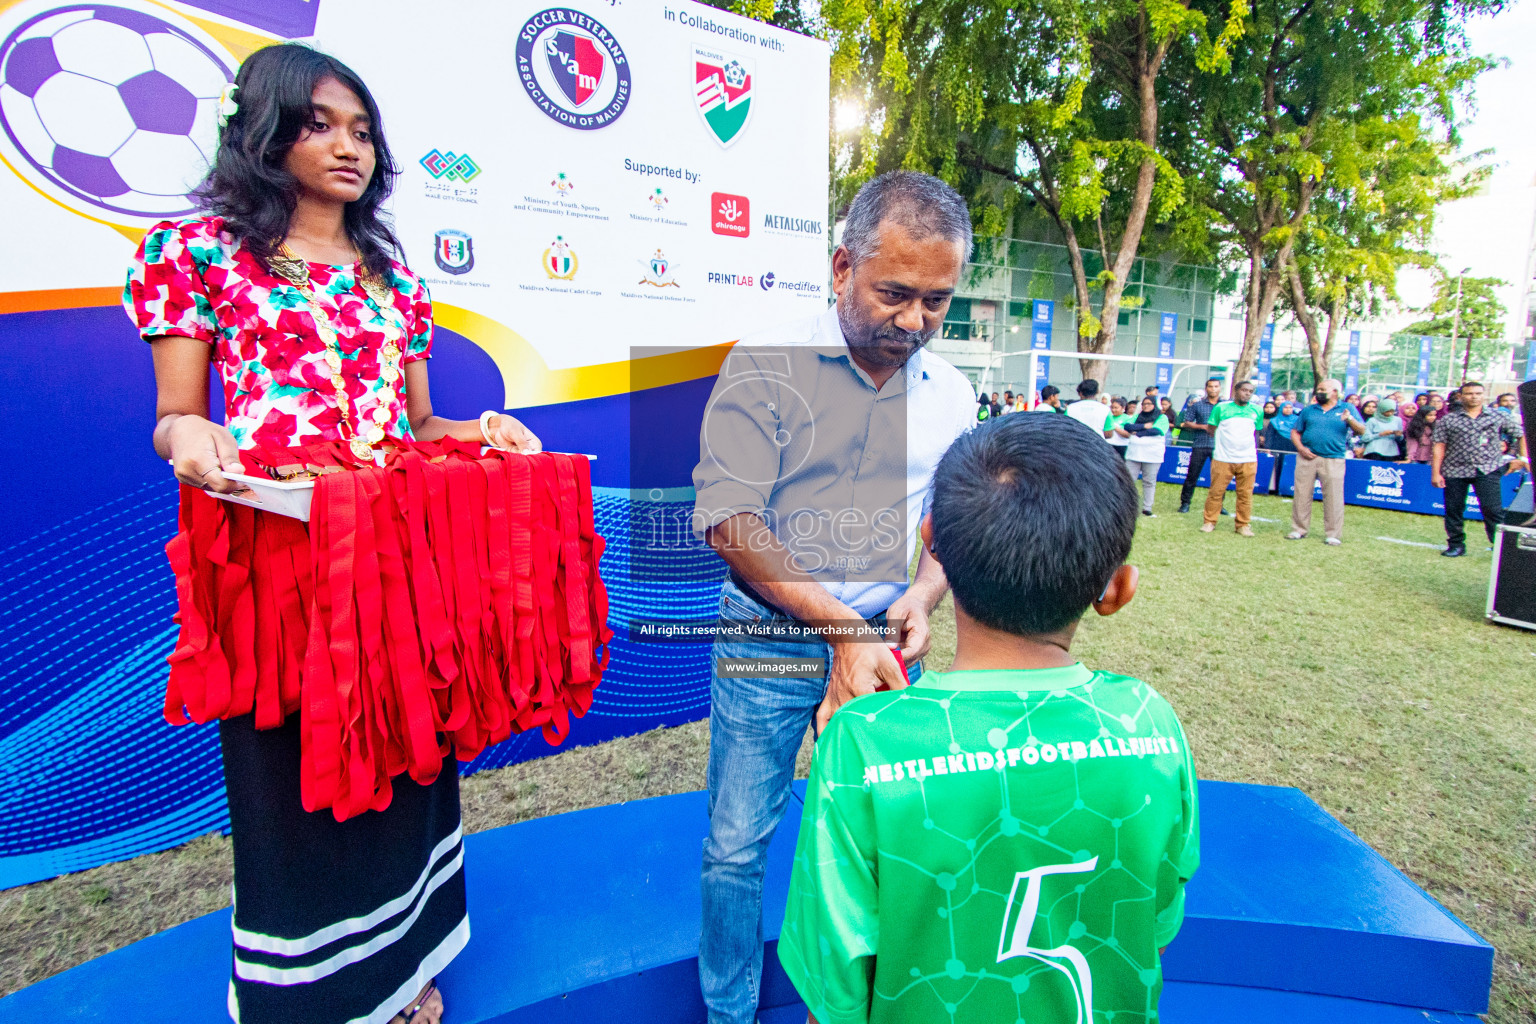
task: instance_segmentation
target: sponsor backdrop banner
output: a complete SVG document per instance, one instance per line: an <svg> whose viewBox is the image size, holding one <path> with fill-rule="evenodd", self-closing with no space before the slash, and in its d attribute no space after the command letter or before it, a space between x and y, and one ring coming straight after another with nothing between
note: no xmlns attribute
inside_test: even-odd
<svg viewBox="0 0 1536 1024"><path fill-rule="evenodd" d="M1161 314L1158 344L1158 359L1174 359L1177 324L1177 312L1165 312ZM1155 384L1160 393L1166 395L1171 388L1173 368L1172 363L1157 363L1155 367Z"/></svg>
<svg viewBox="0 0 1536 1024"><path fill-rule="evenodd" d="M1431 485L1429 466L1415 463L1384 463L1372 460L1348 459L1345 465L1345 504L1393 509L1427 515L1444 516L1444 490ZM1280 496L1294 496L1295 458L1287 458L1278 480ZM1501 482L1502 501L1506 508L1512 503L1520 484L1525 478L1523 473L1505 475ZM1482 515L1475 492L1469 491L1466 512L1467 519L1482 520ZM1314 484L1314 499L1322 500L1321 484Z"/></svg>
<svg viewBox="0 0 1536 1024"><path fill-rule="evenodd" d="M1182 485L1187 478L1191 454L1191 448L1171 445L1166 448L1163 463L1158 475L1159 482ZM1257 456L1255 494L1268 494L1274 475L1275 456L1269 452L1260 450ZM1197 480L1197 485L1209 488L1211 463L1208 459ZM1235 480L1228 485L1227 490L1236 490Z"/></svg>
<svg viewBox="0 0 1536 1024"><path fill-rule="evenodd" d="M1031 346L1034 350L1049 351L1051 347L1054 307L1054 301L1035 299L1033 305L1031 335ZM1037 394L1049 381L1049 356L1042 355L1036 359L1037 366L1034 387Z"/></svg>
<svg viewBox="0 0 1536 1024"><path fill-rule="evenodd" d="M0 888L166 847L227 825L216 728L168 726L160 715L175 598L162 547L175 530L176 485L149 445L155 403L150 357L119 305L127 261L148 226L193 212L188 196L214 150L218 94L253 48L304 37L354 67L375 92L400 173L392 209L409 264L431 285L437 326L431 372L434 406L443 415L472 419L485 409L516 409L551 449L591 453L615 629L632 619L707 619L714 615L723 568L709 551L685 545L667 553L675 583L662 592L629 579L628 525L637 502L685 514L702 410L727 343L755 329L820 313L827 305L828 51L825 44L688 2L638 3L465 0L430 10L405 0L0 1L0 341L9 353L0 381L7 422L28 424L27 438L3 456L1 568L12 611L0 626L0 759L10 773L0 792ZM593 706L567 742L586 743L701 717L709 709L706 643L639 646L621 639ZM537 732L486 752L474 769L551 753ZM630 423L642 425L644 464L631 464ZM668 354L631 364L633 346L667 346Z"/></svg>
<svg viewBox="0 0 1536 1024"><path fill-rule="evenodd" d="M1527 341L1528 352L1524 376L1526 380L1536 379L1536 339Z"/></svg>
<svg viewBox="0 0 1536 1024"><path fill-rule="evenodd" d="M1430 384L1430 373L1433 339L1429 336L1419 336L1419 355L1417 373L1417 387L1426 389Z"/></svg>

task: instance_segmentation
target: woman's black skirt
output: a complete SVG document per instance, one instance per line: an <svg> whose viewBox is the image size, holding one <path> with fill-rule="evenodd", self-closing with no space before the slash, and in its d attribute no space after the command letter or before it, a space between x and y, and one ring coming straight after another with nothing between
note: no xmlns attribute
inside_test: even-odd
<svg viewBox="0 0 1536 1024"><path fill-rule="evenodd" d="M457 764L450 756L434 784L422 787L403 775L395 779L390 807L337 823L328 809L309 814L302 809L299 788L300 731L296 715L279 729L257 731L249 715L219 723L234 852L233 967L229 998L229 1015L242 1024L385 1024L455 957L468 941Z"/></svg>

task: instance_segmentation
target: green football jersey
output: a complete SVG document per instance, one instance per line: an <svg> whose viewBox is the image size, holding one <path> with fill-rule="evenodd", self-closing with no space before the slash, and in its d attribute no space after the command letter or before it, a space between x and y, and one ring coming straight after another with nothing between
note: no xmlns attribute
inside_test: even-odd
<svg viewBox="0 0 1536 1024"><path fill-rule="evenodd" d="M1195 769L1179 721L1167 701L1139 679L1088 670L1081 665L1058 669L929 673L908 689L864 696L840 709L816 745L778 953L786 972L821 1024L959 1022L983 1024L1129 1024L1155 1021L1162 982L1159 953L1183 923L1184 885L1199 864Z"/></svg>

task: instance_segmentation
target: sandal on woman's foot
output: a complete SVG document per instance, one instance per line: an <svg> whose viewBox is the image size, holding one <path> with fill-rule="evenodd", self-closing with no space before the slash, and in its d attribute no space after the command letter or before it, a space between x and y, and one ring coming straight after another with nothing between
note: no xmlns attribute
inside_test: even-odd
<svg viewBox="0 0 1536 1024"><path fill-rule="evenodd" d="M421 1012L427 1002L433 995L438 993L436 979L432 979L414 1002L392 1018L390 1024L400 1020L404 1024L411 1024Z"/></svg>

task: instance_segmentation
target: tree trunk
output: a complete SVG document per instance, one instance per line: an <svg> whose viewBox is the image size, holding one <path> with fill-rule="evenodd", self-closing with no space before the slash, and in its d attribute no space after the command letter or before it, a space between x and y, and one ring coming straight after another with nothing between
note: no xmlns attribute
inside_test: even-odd
<svg viewBox="0 0 1536 1024"><path fill-rule="evenodd" d="M1293 262L1288 268L1287 279L1290 297L1295 317L1302 328L1308 345L1310 360L1314 376L1314 385L1327 376L1328 357L1315 315L1308 302L1299 271Z"/></svg>
<svg viewBox="0 0 1536 1024"><path fill-rule="evenodd" d="M1327 326L1321 361L1321 370L1314 360L1314 388L1323 380L1328 378L1337 334L1342 322L1343 305L1341 298L1335 297L1330 304Z"/></svg>

